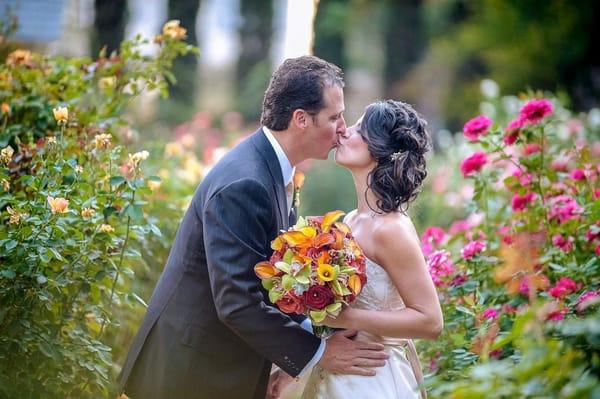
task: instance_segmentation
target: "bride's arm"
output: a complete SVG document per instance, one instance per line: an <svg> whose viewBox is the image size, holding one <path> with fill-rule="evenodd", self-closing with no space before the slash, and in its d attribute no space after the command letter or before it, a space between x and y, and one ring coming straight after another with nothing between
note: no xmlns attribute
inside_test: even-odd
<svg viewBox="0 0 600 399"><path fill-rule="evenodd" d="M443 316L436 291L425 262L416 233L408 231L407 227L397 223L383 223L374 233L373 237L377 245L377 262L384 267L404 301L406 308L398 311L381 311L347 308L343 310L337 318L333 319L327 318L324 323L333 327L361 330L377 335L402 338L436 338L441 333L443 326Z"/></svg>

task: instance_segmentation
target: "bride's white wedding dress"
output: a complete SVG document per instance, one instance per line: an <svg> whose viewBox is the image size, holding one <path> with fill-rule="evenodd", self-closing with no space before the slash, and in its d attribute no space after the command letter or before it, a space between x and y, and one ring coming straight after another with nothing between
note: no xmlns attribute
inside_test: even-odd
<svg viewBox="0 0 600 399"><path fill-rule="evenodd" d="M301 398L306 399L384 398L397 399L416 399L425 397L425 393L420 393L417 386L422 381L423 377L416 350L412 340L378 336L360 331L355 339L379 342L383 344L389 356L385 366L376 369L376 375L371 377L366 376L331 374L317 366L312 371ZM367 258L367 283L361 293L351 305L354 308L385 311L399 310L405 308L404 303L392 281L383 267Z"/></svg>

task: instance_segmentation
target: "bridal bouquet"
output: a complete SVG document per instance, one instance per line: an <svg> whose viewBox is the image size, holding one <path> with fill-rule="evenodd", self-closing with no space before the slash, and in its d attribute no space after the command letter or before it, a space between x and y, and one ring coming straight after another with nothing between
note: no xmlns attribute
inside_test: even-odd
<svg viewBox="0 0 600 399"><path fill-rule="evenodd" d="M271 247L274 251L269 261L258 262L253 269L262 282L262 286L269 292L269 298L282 312L305 314L314 322L319 323L327 316L336 317L344 304L348 304L356 298L366 282L366 268L365 257L352 235L347 225L337 221L344 213L340 211L332 211L323 216L315 217L299 218L298 223L271 241Z"/></svg>

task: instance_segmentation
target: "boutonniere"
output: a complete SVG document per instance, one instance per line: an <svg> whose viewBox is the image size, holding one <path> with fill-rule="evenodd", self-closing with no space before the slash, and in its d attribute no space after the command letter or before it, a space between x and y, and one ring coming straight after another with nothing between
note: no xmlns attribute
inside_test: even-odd
<svg viewBox="0 0 600 399"><path fill-rule="evenodd" d="M293 179L294 186L293 201L293 207L298 208L300 204L300 191L303 185L305 180L305 176L303 172L296 170Z"/></svg>

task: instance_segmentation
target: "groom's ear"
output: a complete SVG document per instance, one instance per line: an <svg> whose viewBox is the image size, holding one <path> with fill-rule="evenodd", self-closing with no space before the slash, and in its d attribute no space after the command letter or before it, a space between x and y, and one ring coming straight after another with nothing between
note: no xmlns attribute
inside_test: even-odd
<svg viewBox="0 0 600 399"><path fill-rule="evenodd" d="M295 109L292 115L291 121L297 128L301 129L305 129L308 125L308 118L309 116L305 110L301 109Z"/></svg>

